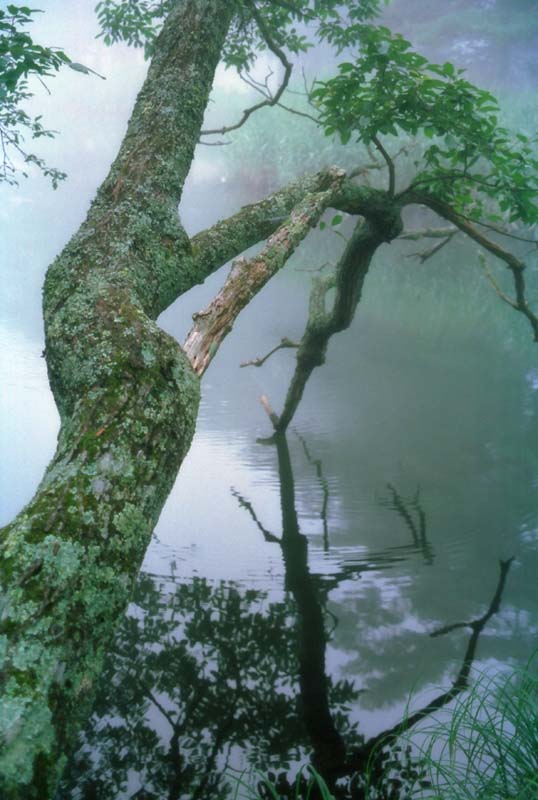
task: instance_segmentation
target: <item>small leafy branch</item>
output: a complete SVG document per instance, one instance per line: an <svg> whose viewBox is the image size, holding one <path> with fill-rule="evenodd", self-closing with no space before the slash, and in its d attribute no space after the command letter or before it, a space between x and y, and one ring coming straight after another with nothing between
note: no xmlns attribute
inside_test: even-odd
<svg viewBox="0 0 538 800"><path fill-rule="evenodd" d="M521 133L513 135L498 123L499 105L490 93L475 86L463 77L464 71L447 62L439 66L411 49L411 42L381 26L358 24L340 32L338 46L358 46L360 55L354 60L339 64L339 74L327 81L317 83L310 96L319 109L321 122L327 135L338 134L344 144L353 139L368 145L373 144L388 162L389 168L395 169L380 138L422 134L431 142L415 165L417 171L411 183L402 193L415 191L428 192L451 206L455 212L475 221L516 222L531 225L538 222L538 162L533 145L537 141Z"/></svg>
<svg viewBox="0 0 538 800"><path fill-rule="evenodd" d="M6 10L0 10L0 181L16 185L18 172L26 177L25 165L35 165L47 177L51 179L54 189L66 176L64 172L47 165L43 159L27 151L24 144L26 132L33 139L54 137L55 132L43 126L41 115L32 118L20 105L33 96L28 84L28 77L36 76L46 88L42 78L52 76L64 65L70 63L70 59L61 49L37 45L25 29L39 11L25 6L8 5ZM23 166L19 167L16 162L22 159Z"/></svg>

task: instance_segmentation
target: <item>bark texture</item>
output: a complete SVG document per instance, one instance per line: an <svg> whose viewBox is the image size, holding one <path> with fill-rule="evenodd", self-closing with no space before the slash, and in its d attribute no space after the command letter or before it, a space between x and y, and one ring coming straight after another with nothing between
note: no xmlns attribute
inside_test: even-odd
<svg viewBox="0 0 538 800"><path fill-rule="evenodd" d="M215 70L233 9L227 0L181 0L170 15L157 42L156 54L136 103L123 145L81 228L47 272L44 294L47 361L50 383L62 418L57 450L33 500L1 534L0 601L0 796L7 800L51 797L70 745L74 743L79 722L88 711L94 679L99 673L105 646L123 612L153 528L193 436L199 396L199 381L178 344L156 326L154 319L170 302L200 279L193 266L190 243L179 222L177 207L198 137Z"/></svg>

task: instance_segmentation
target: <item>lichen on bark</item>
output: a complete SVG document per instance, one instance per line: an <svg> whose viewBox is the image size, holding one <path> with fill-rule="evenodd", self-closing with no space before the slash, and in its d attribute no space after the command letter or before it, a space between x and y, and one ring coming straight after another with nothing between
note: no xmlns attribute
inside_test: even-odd
<svg viewBox="0 0 538 800"><path fill-rule="evenodd" d="M144 87L137 100L122 147L81 228L48 270L44 291L47 364L50 382L62 418L57 449L33 500L0 535L0 650L2 690L0 705L0 795L7 800L51 797L67 751L74 741L80 720L87 713L105 648L126 605L152 531L194 433L200 383L178 344L154 323L158 313L195 282L191 273L190 244L178 218L177 207L191 161L232 9L225 0L183 0L176 5L160 35Z"/></svg>

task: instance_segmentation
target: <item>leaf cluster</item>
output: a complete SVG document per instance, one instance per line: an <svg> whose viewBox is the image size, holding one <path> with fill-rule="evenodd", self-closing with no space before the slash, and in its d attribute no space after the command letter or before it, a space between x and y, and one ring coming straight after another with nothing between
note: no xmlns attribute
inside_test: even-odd
<svg viewBox="0 0 538 800"><path fill-rule="evenodd" d="M31 22L32 15L40 11L24 6L20 7L8 4L6 11L0 10L0 101L4 98L7 93L15 90L21 80L26 78L31 74L36 74L41 77L50 75L70 60L63 51L57 48L44 47L35 43L29 34L24 30L24 26Z"/></svg>
<svg viewBox="0 0 538 800"><path fill-rule="evenodd" d="M425 150L411 188L430 192L449 204L457 211L473 218L501 219L503 214L512 222L517 220L527 224L538 222L537 192L538 188L538 165L532 139L522 134L512 135L498 122L499 104L490 93L473 85L450 63L436 64L411 49L410 43L401 36L392 34L386 27L358 23L345 29L335 29L334 35L339 47L358 46L358 58L340 64L338 75L327 81L317 83L310 97L320 112L326 135L338 134L344 144L352 139L368 144L381 136L397 137L403 133L415 136L419 134L433 141Z"/></svg>
<svg viewBox="0 0 538 800"><path fill-rule="evenodd" d="M95 10L101 29L98 38L102 37L105 44L109 45L122 41L136 48L144 48L146 58L151 57L153 50L153 43L160 29L161 23L171 10L174 4L172 0L118 0L102 0L97 3Z"/></svg>
<svg viewBox="0 0 538 800"><path fill-rule="evenodd" d="M222 57L226 66L246 71L250 68L260 52L267 48L267 44L254 19L253 9L263 18L264 24L271 37L290 53L295 54L305 51L313 45L312 34L315 30L316 41L327 37L334 26L341 26L345 20L365 20L374 16L379 10L380 0L280 0L261 0L255 4L252 0L235 0L236 10L223 50ZM103 40L107 44L123 41L132 46L143 48L147 58L151 57L155 40L164 20L173 7L173 0L99 0L96 10Z"/></svg>
<svg viewBox="0 0 538 800"><path fill-rule="evenodd" d="M53 47L44 47L34 42L25 28L32 20L32 15L39 12L26 6L8 5L6 10L0 10L0 137L1 145L0 180L10 184L17 184L16 175L18 170L11 156L21 158L25 164L33 164L51 179L54 188L66 177L64 172L52 167L48 167L43 159L26 151L24 147L24 133L29 134L32 139L54 136L54 132L44 127L41 116L33 118L22 108L21 104L32 96L28 86L28 78L33 75L40 79L52 75L71 59L61 50ZM27 174L22 168L21 172L26 178Z"/></svg>

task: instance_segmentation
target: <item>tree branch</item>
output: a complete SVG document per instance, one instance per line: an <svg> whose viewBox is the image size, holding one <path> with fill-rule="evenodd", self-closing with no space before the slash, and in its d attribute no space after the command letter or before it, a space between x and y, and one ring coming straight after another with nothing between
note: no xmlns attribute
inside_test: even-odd
<svg viewBox="0 0 538 800"><path fill-rule="evenodd" d="M401 234L397 239L416 241L425 238L441 238L443 239L457 232L455 227L451 226L450 227L440 228L429 228L413 231L407 231Z"/></svg>
<svg viewBox="0 0 538 800"><path fill-rule="evenodd" d="M362 288L374 253L382 243L397 237L401 230L399 214L385 204L385 218L374 213L372 218L358 224L333 274L324 279L315 281L311 292L309 317L297 354L297 366L288 390L283 410L274 429L280 432L286 431L301 400L307 382L314 369L324 363L328 342L333 335L348 328L352 321L362 293ZM325 312L325 298L328 290L335 287L335 296L332 308L329 312Z"/></svg>
<svg viewBox="0 0 538 800"><path fill-rule="evenodd" d="M198 376L204 373L222 341L231 329L239 313L263 287L270 278L284 265L311 228L315 226L334 197L335 191L341 181L341 175L337 175L333 185L324 191L308 195L294 208L289 217L269 238L260 254L249 260L243 259L236 260L224 285L221 290L204 311L194 315L194 323L185 341L184 350Z"/></svg>
<svg viewBox="0 0 538 800"><path fill-rule="evenodd" d="M512 253L477 230L474 224L464 218L448 204L443 201L428 194L411 191L402 196L406 204L414 204L425 205L442 217L449 221L488 251L506 263L509 268L522 271L526 268L524 263Z"/></svg>
<svg viewBox="0 0 538 800"><path fill-rule="evenodd" d="M538 318L529 306L527 302L525 293L526 289L524 275L525 263L512 253L480 232L473 224L465 219L445 202L426 194L411 192L404 194L408 203L417 203L427 206L441 216L450 221L457 227L486 250L504 262L512 274L516 298L513 302L499 294L507 302L516 310L524 315L528 320L533 332L534 341L538 342Z"/></svg>
<svg viewBox="0 0 538 800"><path fill-rule="evenodd" d="M407 255L408 258L412 258L415 257L420 259L421 263L424 263L438 252L449 243L453 235L452 233L444 239L436 244L425 250L412 253Z"/></svg>
<svg viewBox="0 0 538 800"><path fill-rule="evenodd" d="M201 282L217 269L249 248L273 234L294 208L307 195L323 191L331 187L335 190L334 204L339 199L340 193L335 191L345 183L345 172L337 167L331 167L314 174L304 176L260 201L244 207L234 215L193 236L191 240L191 252L189 270L191 277L191 285ZM352 195L348 202L353 202Z"/></svg>
<svg viewBox="0 0 538 800"><path fill-rule="evenodd" d="M256 22L264 40L270 50L279 60L284 68L284 74L280 85L274 95L272 95L264 100L244 110L241 118L236 124L215 129L210 129L201 131L201 135L224 134L242 127L253 113L264 107L269 107L278 104L289 82L291 75L293 66L286 56L284 52L274 40L262 17L252 1L250 4L253 18Z"/></svg>
<svg viewBox="0 0 538 800"><path fill-rule="evenodd" d="M241 368L248 366L260 367L276 352L281 349L297 348L299 347L299 343L293 341L286 337L284 337L278 345L268 352L265 356L243 362L240 365Z"/></svg>
<svg viewBox="0 0 538 800"><path fill-rule="evenodd" d="M389 173L389 186L388 190L390 197L394 196L395 188L395 165L393 160L388 153L381 142L378 137L374 137L372 141L373 141L376 147L381 154L386 163L388 167Z"/></svg>

